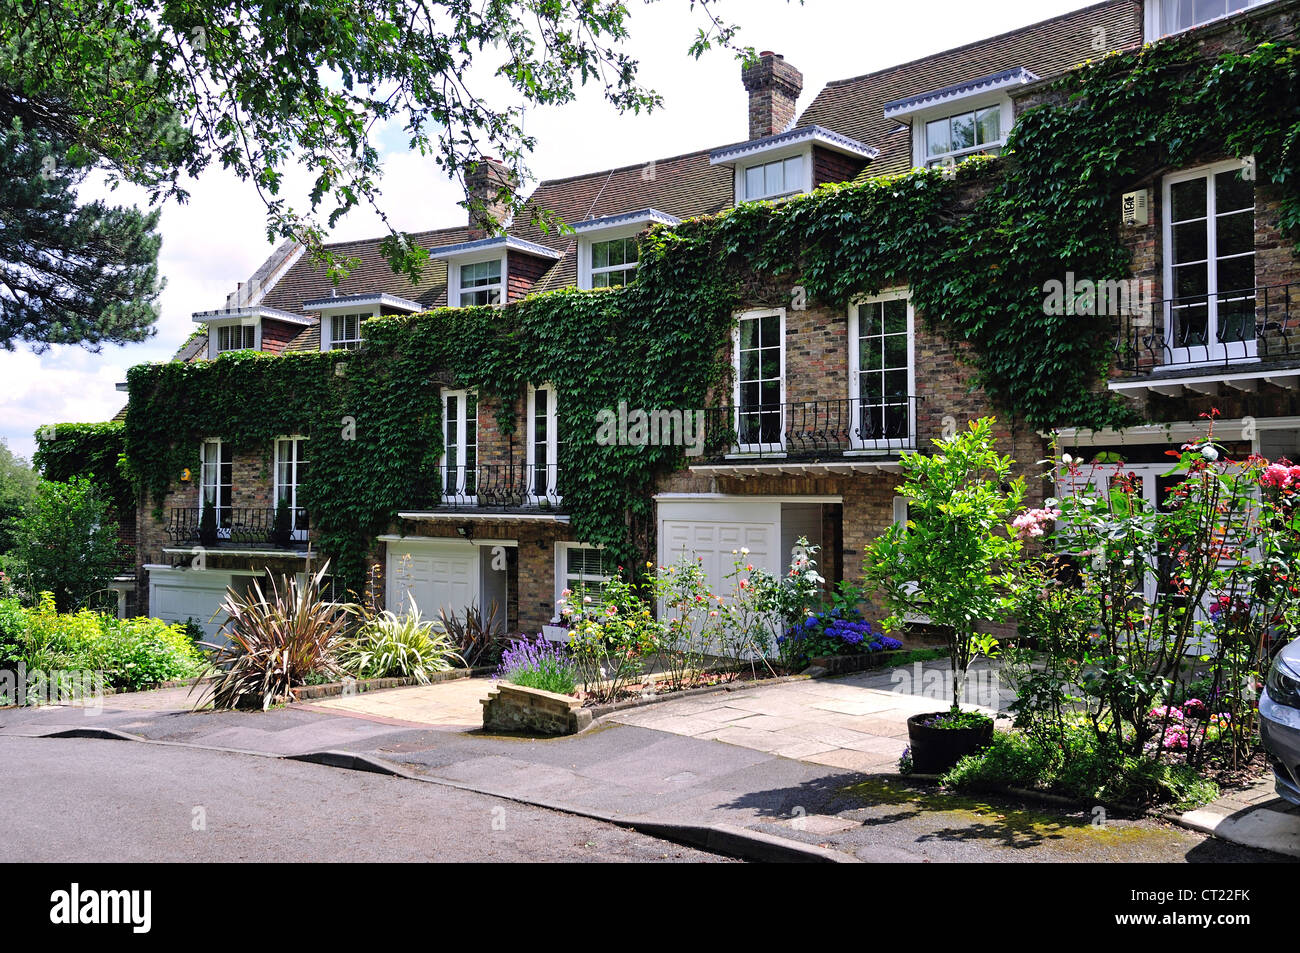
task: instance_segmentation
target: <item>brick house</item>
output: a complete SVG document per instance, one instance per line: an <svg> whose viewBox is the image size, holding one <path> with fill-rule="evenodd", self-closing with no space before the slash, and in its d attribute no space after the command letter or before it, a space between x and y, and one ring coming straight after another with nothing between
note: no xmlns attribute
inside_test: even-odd
<svg viewBox="0 0 1300 953"><path fill-rule="evenodd" d="M1243 40L1234 28L1247 18L1272 34L1294 36L1300 0L1231 0L1194 4L1172 0L1109 1L907 64L830 83L800 113L801 73L779 55L767 52L741 76L749 97L747 141L538 184L526 208L555 215L573 227L572 234L541 231L525 215L499 235L471 214L465 225L418 233L433 261L417 285L392 274L373 240L332 246L361 264L337 286L292 244L281 247L221 308L193 315L201 330L178 353L177 360L208 360L227 350L253 348L277 355L360 347L366 318L517 300L550 289L612 287L636 279L637 236L647 227L725 211L743 201L779 201L826 184L955 163L971 155L999 152L1019 114L1044 100L1046 81L1084 61L1196 28L1208 56ZM906 287L888 288L840 309L802 298L789 284L755 274L736 317L730 392L715 393L707 420L735 437L661 480L654 497L658 558L668 562L683 550L700 556L718 586L741 545L754 563L779 573L800 535L820 546L823 572L830 580L856 575L863 546L907 511L896 493L900 454L927 447L949 427L998 413L1002 449L1030 465L1046 453L1045 435L1002 413L975 387L957 345L915 313ZM1117 432L1062 431L1065 447L1076 453L1118 452L1160 492L1156 461L1213 404L1228 418L1219 435L1269 455L1300 457L1300 339L1291 339L1295 250L1278 238L1276 197L1241 184L1239 161L1208 155L1192 169L1161 170L1130 189L1145 198L1146 218L1117 226L1133 255L1133 276L1153 282L1158 309L1121 327L1119 357L1107 387L1132 397L1152 424ZM614 570L599 550L572 536L564 504L554 386L538 380L513 397L514 434L501 432L499 407L471 391L442 387L444 453L441 499L402 511L375 545L388 605L401 605L409 592L425 612L495 607L507 631L535 633L556 618L557 593L578 582L595 587ZM302 571L312 563L311 524L295 495L311 458L310 441L286 433L270 447L231 447L215 436L203 444L201 470L173 486L161 513L142 505L137 516L141 610L169 619L210 619L225 588L267 571ZM486 158L467 179L467 190L490 210L507 178L502 165ZM1220 221L1235 243L1197 260L1174 241L1200 222L1212 250ZM283 498L293 514L291 539L270 543L275 506ZM203 508L217 511L217 544L196 547ZM1199 267L1203 276L1191 292L1176 283Z"/></svg>

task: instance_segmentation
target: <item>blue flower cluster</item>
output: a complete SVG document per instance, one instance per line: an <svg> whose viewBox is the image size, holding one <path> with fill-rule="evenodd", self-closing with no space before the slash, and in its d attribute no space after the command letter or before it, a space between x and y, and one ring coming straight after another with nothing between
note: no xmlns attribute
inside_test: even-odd
<svg viewBox="0 0 1300 953"><path fill-rule="evenodd" d="M804 649L813 654L853 654L901 649L901 642L884 634L876 625L865 620L859 610L853 609L846 612L838 608L829 611L810 615L777 640L784 646Z"/></svg>

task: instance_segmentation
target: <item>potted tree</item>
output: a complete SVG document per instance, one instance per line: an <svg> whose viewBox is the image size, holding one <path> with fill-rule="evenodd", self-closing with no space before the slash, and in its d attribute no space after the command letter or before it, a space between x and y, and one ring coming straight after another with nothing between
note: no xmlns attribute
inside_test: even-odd
<svg viewBox="0 0 1300 953"><path fill-rule="evenodd" d="M996 654L996 638L977 632L978 623L1003 621L1012 605L1014 589L1013 565L1021 550L1021 540L1006 528L1024 499L1024 480L1010 478L1013 459L996 453L992 417L970 422L969 429L937 442L934 455L910 454L901 461L906 483L900 488L909 505L906 525L894 525L867 548L865 578L879 590L891 615L885 622L887 630L900 627L908 614L922 612L946 635L951 663L951 708L913 716L908 721L913 769L919 773L941 773L992 738L993 720L983 713L961 709L968 669L977 656Z"/></svg>
<svg viewBox="0 0 1300 953"><path fill-rule="evenodd" d="M280 497L275 510L270 538L272 545L282 548L288 548L292 539L291 511L286 497Z"/></svg>
<svg viewBox="0 0 1300 953"><path fill-rule="evenodd" d="M198 532L200 546L211 547L216 545L218 537L218 529L216 517L216 509L210 498L201 509Z"/></svg>

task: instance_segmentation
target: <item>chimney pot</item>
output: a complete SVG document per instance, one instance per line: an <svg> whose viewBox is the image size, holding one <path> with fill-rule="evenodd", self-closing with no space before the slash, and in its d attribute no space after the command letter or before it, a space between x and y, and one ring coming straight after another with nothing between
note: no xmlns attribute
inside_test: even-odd
<svg viewBox="0 0 1300 953"><path fill-rule="evenodd" d="M742 81L749 95L749 140L757 139L787 131L795 122L797 101L803 86L803 74L785 61L782 55L764 50L755 64L742 68Z"/></svg>

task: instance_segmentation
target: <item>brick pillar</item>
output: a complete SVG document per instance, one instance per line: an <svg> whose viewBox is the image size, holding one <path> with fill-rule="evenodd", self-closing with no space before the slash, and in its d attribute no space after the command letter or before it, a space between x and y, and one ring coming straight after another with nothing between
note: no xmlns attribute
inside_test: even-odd
<svg viewBox="0 0 1300 953"><path fill-rule="evenodd" d="M787 63L781 55L767 51L761 53L757 63L742 70L742 81L749 94L749 140L757 139L783 132L792 127L796 114L796 104L803 85L803 75L799 70Z"/></svg>

